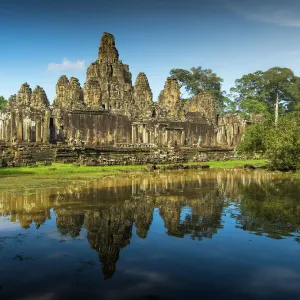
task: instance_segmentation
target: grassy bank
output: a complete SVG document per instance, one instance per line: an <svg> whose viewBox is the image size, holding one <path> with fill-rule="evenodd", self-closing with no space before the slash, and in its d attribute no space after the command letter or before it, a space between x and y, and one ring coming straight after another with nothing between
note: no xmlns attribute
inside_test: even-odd
<svg viewBox="0 0 300 300"><path fill-rule="evenodd" d="M17 176L20 175L26 176L59 177L71 176L72 177L85 177L91 174L95 175L99 175L118 174L126 172L135 172L140 171L146 167L145 165L125 166L101 166L103 167L96 166L75 166L71 164L54 163L50 166L25 167L15 168L0 168L0 178ZM263 166L266 162L263 160L231 160L229 161L217 161L205 162L212 168L232 168L235 166L242 166L245 164L251 164L258 167ZM187 165L196 164L200 163L187 163Z"/></svg>
<svg viewBox="0 0 300 300"><path fill-rule="evenodd" d="M66 184L76 182L85 182L93 179L111 176L116 176L121 177L130 175L133 176L146 167L144 165L132 166L105 166L101 167L97 166L96 167L88 166L76 166L69 164L54 163L50 166L27 167L15 168L0 168L0 190L16 191L22 189L37 189L62 187ZM223 168L228 169L233 168L236 166L242 166L245 164L251 164L257 167L267 164L265 160L231 160L229 161L215 161L205 162L212 168ZM300 177L300 172L293 176ZM191 162L190 164L200 164Z"/></svg>
<svg viewBox="0 0 300 300"><path fill-rule="evenodd" d="M226 161L211 161L204 164L208 164L211 168L223 168L230 169L235 167L236 166L242 166L246 164L250 164L256 167L260 167L265 165L268 162L265 160L230 160ZM192 164L194 164L193 162Z"/></svg>

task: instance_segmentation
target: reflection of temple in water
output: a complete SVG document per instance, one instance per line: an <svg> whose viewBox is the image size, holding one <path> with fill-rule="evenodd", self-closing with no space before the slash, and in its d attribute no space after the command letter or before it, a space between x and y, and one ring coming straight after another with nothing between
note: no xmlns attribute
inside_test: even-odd
<svg viewBox="0 0 300 300"><path fill-rule="evenodd" d="M69 185L64 189L39 191L32 195L24 195L0 194L0 215L10 216L12 222L18 221L23 228L29 228L33 222L37 228L51 218L50 209L54 210L56 218L56 226L61 235L67 235L75 238L79 235L83 227L86 229L88 242L91 248L98 252L99 258L102 264L102 271L105 279L110 278L116 270L116 264L119 258L120 250L129 244L132 236L132 230L135 225L137 237L146 238L152 222L154 208L158 208L159 214L163 220L168 235L182 238L187 235L194 239L212 238L222 226L221 219L222 212L227 199L238 202L242 199L250 212L251 219L265 220L263 215L257 216L257 208L247 202L250 187L258 193L262 183L272 189L268 175L248 173L238 174L234 171L229 172L215 171L199 172L184 172L146 175L148 176L121 179L113 178L105 180L100 180L87 183L80 188L76 185ZM241 216L237 216L237 221L243 223L243 229L247 228L247 220L242 211Z"/></svg>

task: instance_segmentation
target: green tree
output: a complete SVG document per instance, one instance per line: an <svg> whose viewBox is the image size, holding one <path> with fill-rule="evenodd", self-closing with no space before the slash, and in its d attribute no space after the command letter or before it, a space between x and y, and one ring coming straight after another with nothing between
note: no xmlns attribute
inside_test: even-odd
<svg viewBox="0 0 300 300"><path fill-rule="evenodd" d="M284 169L293 165L300 167L300 130L299 132L300 124L300 104L295 106L295 110L289 113L282 117L278 121L277 126L271 127L267 133L264 138L264 144L266 148L266 152L265 153L266 157L270 159L272 165L277 169Z"/></svg>
<svg viewBox="0 0 300 300"><path fill-rule="evenodd" d="M271 120L266 120L261 124L254 124L247 128L242 141L237 148L238 151L243 153L250 154L258 152L262 152L265 158L269 159L272 166L276 169L282 170L287 169L294 165L300 167L300 130L299 132L300 124L300 104L297 104L292 112L287 113L283 116L279 118L277 124L274 124Z"/></svg>
<svg viewBox="0 0 300 300"><path fill-rule="evenodd" d="M235 81L235 86L231 90L231 95L239 110L246 118L250 118L250 113L260 113L266 116L273 115L276 123L277 123L279 114L283 114L293 107L295 103L300 101L300 78L294 75L293 71L287 68L274 67L264 72L260 70L243 76Z"/></svg>
<svg viewBox="0 0 300 300"><path fill-rule="evenodd" d="M268 70L264 73L265 85L266 90L269 94L269 103L275 103L275 125L278 121L279 109L279 101L281 101L284 111L286 108L286 103L293 102L294 100L291 91L296 81L296 77L293 72L293 71L287 68L274 67Z"/></svg>
<svg viewBox="0 0 300 300"><path fill-rule="evenodd" d="M240 144L238 146L236 151L252 155L258 152L264 153L266 151L265 140L265 136L268 131L269 127L269 122L266 121L262 124L253 124L247 128L247 129Z"/></svg>
<svg viewBox="0 0 300 300"><path fill-rule="evenodd" d="M194 67L189 70L179 69L173 69L170 71L170 75L178 80L180 88L184 87L185 90L191 97L198 94L203 91L209 91L215 95L216 99L216 107L218 111L223 112L226 104L226 103L230 101L225 95L225 92L221 90L221 84L223 81L223 79L219 77L210 69L204 69L200 66L201 67Z"/></svg>
<svg viewBox="0 0 300 300"><path fill-rule="evenodd" d="M2 96L0 96L0 110L2 110L6 105L7 104L7 100Z"/></svg>

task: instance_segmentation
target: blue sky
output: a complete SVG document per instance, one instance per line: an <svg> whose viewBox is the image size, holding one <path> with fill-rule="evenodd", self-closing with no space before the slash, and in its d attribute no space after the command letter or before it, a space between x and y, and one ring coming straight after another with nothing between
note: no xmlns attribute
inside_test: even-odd
<svg viewBox="0 0 300 300"><path fill-rule="evenodd" d="M228 90L234 84L234 80L245 74L259 69L264 70L274 66L289 67L300 77L300 0L209 0L205 1L197 0L105 0L65 1L49 0L1 0L0 11L0 94L7 98L18 91L22 83L28 82L33 89L38 84L44 88L50 101L54 99L56 82L62 74L79 78L81 85L85 82L86 69L90 63L96 60L101 37L104 31L114 33L121 60L130 66L133 83L139 71L146 72L155 100L172 68L186 68L200 66L211 69L224 79L223 89Z"/></svg>

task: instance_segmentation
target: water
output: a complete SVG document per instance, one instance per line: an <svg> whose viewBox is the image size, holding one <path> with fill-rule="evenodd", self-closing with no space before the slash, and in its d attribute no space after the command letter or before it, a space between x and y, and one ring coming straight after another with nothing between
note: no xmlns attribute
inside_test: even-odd
<svg viewBox="0 0 300 300"><path fill-rule="evenodd" d="M22 194L0 192L0 299L162 299L300 299L300 190L299 183L258 172L243 172L239 170L223 171L210 171L177 172L119 179L114 178L89 182L74 182L64 188L37 190L33 187Z"/></svg>

